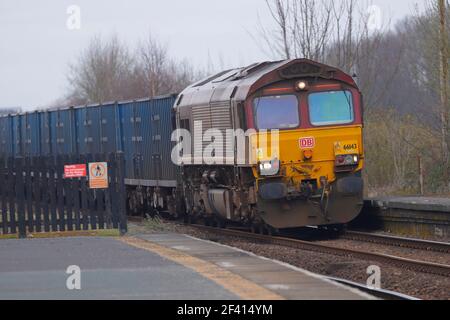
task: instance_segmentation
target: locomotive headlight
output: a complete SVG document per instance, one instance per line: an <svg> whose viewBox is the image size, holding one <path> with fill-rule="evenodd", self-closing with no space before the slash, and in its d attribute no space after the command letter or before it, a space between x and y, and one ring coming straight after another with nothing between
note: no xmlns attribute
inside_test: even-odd
<svg viewBox="0 0 450 320"><path fill-rule="evenodd" d="M297 81L295 85L295 89L298 91L303 91L308 89L308 83L305 81Z"/></svg>
<svg viewBox="0 0 450 320"><path fill-rule="evenodd" d="M336 166L354 166L359 164L359 156L357 155L338 155L337 157L336 155L336 160L335 162Z"/></svg>
<svg viewBox="0 0 450 320"><path fill-rule="evenodd" d="M265 176L271 176L275 175L279 173L280 165L280 161L277 159L273 159L275 160L267 161L261 161L258 166L260 175Z"/></svg>

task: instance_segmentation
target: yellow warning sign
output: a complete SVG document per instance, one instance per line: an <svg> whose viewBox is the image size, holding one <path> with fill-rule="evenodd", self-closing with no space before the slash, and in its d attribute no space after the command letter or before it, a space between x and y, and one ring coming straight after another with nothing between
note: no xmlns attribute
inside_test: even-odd
<svg viewBox="0 0 450 320"><path fill-rule="evenodd" d="M92 189L103 189L108 188L108 172L107 163L105 162L96 162L94 163L89 163L88 168L89 166L89 187Z"/></svg>

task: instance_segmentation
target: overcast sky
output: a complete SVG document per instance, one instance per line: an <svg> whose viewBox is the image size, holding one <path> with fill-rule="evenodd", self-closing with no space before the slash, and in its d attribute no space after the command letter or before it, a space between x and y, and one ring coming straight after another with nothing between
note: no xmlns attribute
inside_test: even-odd
<svg viewBox="0 0 450 320"><path fill-rule="evenodd" d="M196 66L206 67L209 56L215 62L221 61L227 66L239 66L270 58L260 51L251 34L257 34L258 14L262 22L270 27L271 21L263 0L79 0L0 0L0 108L14 106L31 107L44 106L51 103L65 94L67 86L66 76L69 62L73 61L86 46L92 36L98 34L106 36L116 33L131 46L151 32L168 45L171 55L181 59L186 58ZM390 19L394 21L414 12L414 7L417 2L422 4L424 0L373 0L372 3L380 7L384 19ZM77 30L69 30L66 25L68 17L67 8L72 5L77 5L81 11L81 28Z"/></svg>

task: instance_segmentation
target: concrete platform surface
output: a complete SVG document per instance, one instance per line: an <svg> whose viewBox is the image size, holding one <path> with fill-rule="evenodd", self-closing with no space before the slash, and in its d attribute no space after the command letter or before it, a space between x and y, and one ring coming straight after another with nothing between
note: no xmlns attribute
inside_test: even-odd
<svg viewBox="0 0 450 320"><path fill-rule="evenodd" d="M185 299L239 299L235 295L190 269L150 252L130 246L113 238L100 238L84 237L79 238L30 239L26 240L0 240L0 299ZM81 270L81 290L67 290L66 282L70 274L65 274L69 265L78 265Z"/></svg>
<svg viewBox="0 0 450 320"><path fill-rule="evenodd" d="M373 207L386 208L402 209L420 211L450 212L450 198L430 197L412 197L380 197L370 198L365 200L366 204L368 204Z"/></svg>
<svg viewBox="0 0 450 320"><path fill-rule="evenodd" d="M333 282L304 270L276 261L257 256L251 253L212 242L198 239L186 235L174 234L153 234L151 235L138 235L136 237L156 244L163 247L181 251L188 255L222 268L256 284L275 293L282 299L309 300L349 300L372 299L373 297L354 289Z"/></svg>
<svg viewBox="0 0 450 320"><path fill-rule="evenodd" d="M305 271L229 247L179 234L152 234L132 237L112 238L86 237L15 240L0 240L0 299L173 299L177 300L254 299L269 300L282 299L367 299L371 297L359 291L334 283ZM67 288L66 281L71 275L65 272L70 265L79 265L81 272L81 290L71 290Z"/></svg>

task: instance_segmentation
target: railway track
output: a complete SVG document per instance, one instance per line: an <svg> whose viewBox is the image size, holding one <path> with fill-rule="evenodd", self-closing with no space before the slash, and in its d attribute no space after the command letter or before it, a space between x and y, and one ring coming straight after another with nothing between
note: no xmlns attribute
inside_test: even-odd
<svg viewBox="0 0 450 320"><path fill-rule="evenodd" d="M441 242L424 240L393 236L382 235L370 233L353 231L347 231L339 237L341 238L350 240L354 240L385 245L401 247L413 249L446 253L450 253L450 243Z"/></svg>
<svg viewBox="0 0 450 320"><path fill-rule="evenodd" d="M354 258L379 262L388 264L397 267L413 271L450 277L450 265L441 264L417 260L395 256L352 249L338 247L301 240L277 236L271 236L258 234L232 229L222 229L200 225L192 224L190 226L219 235L229 236L247 239L265 243L284 246L298 249Z"/></svg>

